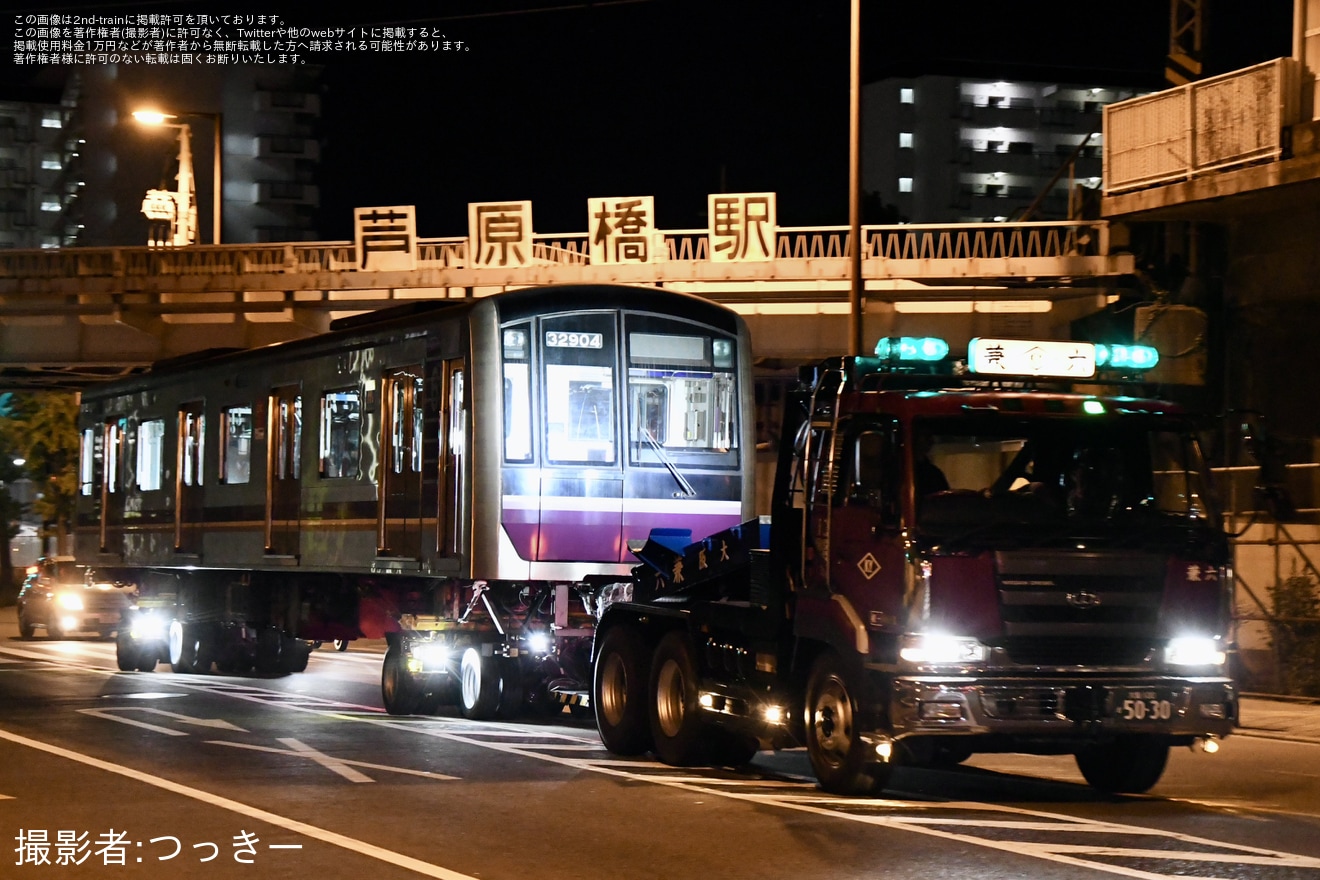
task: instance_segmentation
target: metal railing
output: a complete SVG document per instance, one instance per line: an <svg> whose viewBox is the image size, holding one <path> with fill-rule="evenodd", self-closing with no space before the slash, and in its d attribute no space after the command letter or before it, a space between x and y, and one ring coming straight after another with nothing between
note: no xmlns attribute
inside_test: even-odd
<svg viewBox="0 0 1320 880"><path fill-rule="evenodd" d="M1301 67L1296 59L1282 58L1130 100L1110 104L1104 108L1104 193L1113 194L1161 183L1189 178L1197 174L1281 157L1285 145L1284 128L1299 120Z"/></svg>
<svg viewBox="0 0 1320 880"><path fill-rule="evenodd" d="M361 271L353 242L313 242L275 244L201 245L178 248L122 247L0 251L0 279L115 278L149 276L245 275ZM1065 221L1061 222L868 226L863 228L864 260L886 263L956 260L1022 259L1103 256L1108 253L1108 227L1105 221ZM852 242L847 226L787 227L776 230L775 258L779 260L843 260L851 255ZM534 234L531 260L536 265L583 266L591 264L588 233ZM710 260L710 232L704 228L655 232L660 262L706 262ZM483 268L470 266L467 237L427 238L417 240L417 268L422 269Z"/></svg>

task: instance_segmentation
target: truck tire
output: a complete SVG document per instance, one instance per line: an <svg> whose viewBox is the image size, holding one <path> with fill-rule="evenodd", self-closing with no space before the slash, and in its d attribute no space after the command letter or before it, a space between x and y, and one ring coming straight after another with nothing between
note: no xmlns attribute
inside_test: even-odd
<svg viewBox="0 0 1320 880"><path fill-rule="evenodd" d="M1109 743L1088 746L1078 752L1075 757L1079 769L1086 780L1093 788L1108 794L1137 794L1146 792L1158 782L1165 768L1169 752L1169 744L1157 738L1142 736L1131 736L1117 739Z"/></svg>
<svg viewBox="0 0 1320 880"><path fill-rule="evenodd" d="M500 704L501 679L496 657L483 657L478 647L468 647L463 653L460 665L460 679L461 683L460 708L464 717L474 720L489 720L495 717Z"/></svg>
<svg viewBox="0 0 1320 880"><path fill-rule="evenodd" d="M35 632L35 627L24 615L20 613L19 618L19 633L21 638L25 640L31 639Z"/></svg>
<svg viewBox="0 0 1320 880"><path fill-rule="evenodd" d="M873 751L861 740L857 724L857 704L854 696L855 690L845 673L840 659L830 651L817 658L809 678L806 699L806 742L811 765L822 789L830 793L842 795L866 795L879 793L887 783L892 772L892 765L876 761Z"/></svg>
<svg viewBox="0 0 1320 880"><path fill-rule="evenodd" d="M168 636L169 662L173 671L177 673L193 673L196 669L197 636L193 626L174 619L170 624Z"/></svg>
<svg viewBox="0 0 1320 880"><path fill-rule="evenodd" d="M719 733L703 718L699 702L698 680L693 650L686 633L674 630L666 635L658 645L652 660L650 682L650 724L654 753L663 762L677 767L711 763L715 752L713 745Z"/></svg>
<svg viewBox="0 0 1320 880"><path fill-rule="evenodd" d="M620 625L606 632L594 670L592 700L598 732L606 749L617 755L630 756L643 754L651 748L647 694L648 685L643 647L645 643L641 634L635 627Z"/></svg>
<svg viewBox="0 0 1320 880"><path fill-rule="evenodd" d="M410 715L416 713L423 696L420 684L407 669L400 640L391 639L382 667L382 699L387 713L393 715Z"/></svg>
<svg viewBox="0 0 1320 880"><path fill-rule="evenodd" d="M335 639L333 642L333 647L336 652L345 652L348 650L351 640L347 639Z"/></svg>

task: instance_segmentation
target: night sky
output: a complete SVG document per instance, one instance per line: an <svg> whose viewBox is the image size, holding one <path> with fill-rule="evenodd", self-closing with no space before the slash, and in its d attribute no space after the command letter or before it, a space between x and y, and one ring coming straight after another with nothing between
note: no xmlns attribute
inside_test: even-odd
<svg viewBox="0 0 1320 880"><path fill-rule="evenodd" d="M708 192L777 191L781 225L847 224L849 3L845 0L601 0L433 0L429 3L359 2L339 12L322 3L310 14L277 2L250 6L252 12L282 12L288 23L303 26L429 27L470 46L469 50L406 58L394 55L321 55L324 65L321 238L348 239L353 205L415 204L422 236L465 235L467 202L530 198L537 232L584 232L588 197L654 195L660 228L702 227ZM1033 0L929 0L923 3L863 0L862 42L866 78L934 72L1160 88L1168 37L1167 0L1108 0L1087 4ZM1291 0L1211 0L1207 23L1207 69L1217 73L1291 53ZM63 11L234 12L234 3L99 4L94 1L65 5ZM32 12L59 11L62 4L43 3ZM6 61L5 78L22 78Z"/></svg>

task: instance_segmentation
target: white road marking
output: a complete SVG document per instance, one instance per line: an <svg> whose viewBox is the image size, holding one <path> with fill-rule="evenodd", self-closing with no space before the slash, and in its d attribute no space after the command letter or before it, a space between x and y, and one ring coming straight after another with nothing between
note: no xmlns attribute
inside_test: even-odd
<svg viewBox="0 0 1320 880"><path fill-rule="evenodd" d="M666 765L647 762L622 762L608 755L596 760L558 755L558 744L527 741L527 728L439 719L410 719L340 713L314 699L289 703L287 693L222 682L171 682L186 689L222 694L246 701L424 735L630 780L672 787L711 796L798 811L925 835L1061 864L1146 880L1165 880L1172 876L1083 858L1082 853L1107 858L1152 858L1151 852L1163 859L1191 858L1227 865L1320 869L1320 859L1135 826L1089 820L1066 815L979 802L906 801L737 791L724 780L640 772L647 769L674 770ZM930 812L938 810L1002 814L1046 820L1044 829L1072 833L1079 831L1164 838L1198 848L1192 851L1091 847L986 838L936 827L981 828L981 824L962 815L942 821L931 821ZM596 739L545 732L533 735L538 740L557 739L595 746ZM858 811L869 807L894 812L908 810L925 814L919 817L869 814ZM741 780L747 787L764 788L764 780ZM522 737L524 742L498 741ZM1206 847L1220 852L1206 854ZM848 812L833 808L846 805Z"/></svg>
<svg viewBox="0 0 1320 880"><path fill-rule="evenodd" d="M278 738L280 742L290 747L286 749L227 741L207 740L208 744L307 758L355 782L375 782L373 779L352 769L353 766L401 774L413 775L440 781L452 781L460 778L455 776L348 759L334 758L311 748L293 738Z"/></svg>
<svg viewBox="0 0 1320 880"><path fill-rule="evenodd" d="M142 712L173 719L184 724L246 733L246 730L221 719L202 719L182 714L144 706L128 706L100 709L78 709L77 712L174 736L187 736L186 732L121 717L114 713L129 712Z"/></svg>
<svg viewBox="0 0 1320 880"><path fill-rule="evenodd" d="M187 786L134 769L25 737L0 729L0 739L128 778L186 797L332 845L438 880L478 880L473 877L350 837L205 791Z"/></svg>

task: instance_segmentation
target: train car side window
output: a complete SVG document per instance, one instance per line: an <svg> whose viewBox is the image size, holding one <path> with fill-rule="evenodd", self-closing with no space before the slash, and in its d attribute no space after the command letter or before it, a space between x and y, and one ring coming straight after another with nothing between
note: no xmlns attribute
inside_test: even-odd
<svg viewBox="0 0 1320 880"><path fill-rule="evenodd" d="M228 484L244 484L250 481L252 430L253 425L252 406L245 405L230 407L224 410L221 417L220 463L219 467L221 482Z"/></svg>
<svg viewBox="0 0 1320 880"><path fill-rule="evenodd" d="M98 452L97 433L93 428L83 429L80 453L79 475L80 491L81 496L91 497L94 492L94 487L96 480L96 463Z"/></svg>
<svg viewBox="0 0 1320 880"><path fill-rule="evenodd" d="M136 448L137 482L138 488L145 491L160 489L162 485L163 469L163 453L165 429L164 420L158 419L141 422L138 428Z"/></svg>
<svg viewBox="0 0 1320 880"><path fill-rule="evenodd" d="M511 462L526 462L532 460L532 454L530 346L530 330L528 324L507 327L502 331L503 371L503 431L505 447L505 460Z"/></svg>
<svg viewBox="0 0 1320 880"><path fill-rule="evenodd" d="M202 486L204 481L204 448L205 418L203 413L181 408L179 415L179 458L180 478L185 486Z"/></svg>
<svg viewBox="0 0 1320 880"><path fill-rule="evenodd" d="M694 332L694 326L647 315L629 315L627 320L628 408L628 430L630 463L648 465L737 466L735 357L733 340L714 337L707 332Z"/></svg>
<svg viewBox="0 0 1320 880"><path fill-rule="evenodd" d="M325 478L350 478L358 476L360 437L361 411L360 392L356 389L325 392L321 399L319 456L320 462L320 475Z"/></svg>

